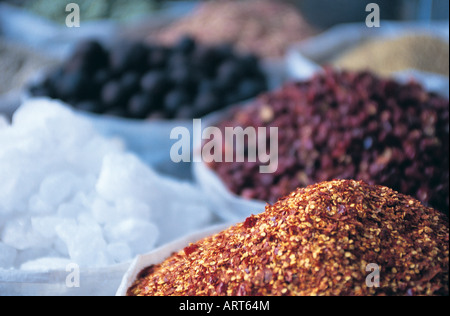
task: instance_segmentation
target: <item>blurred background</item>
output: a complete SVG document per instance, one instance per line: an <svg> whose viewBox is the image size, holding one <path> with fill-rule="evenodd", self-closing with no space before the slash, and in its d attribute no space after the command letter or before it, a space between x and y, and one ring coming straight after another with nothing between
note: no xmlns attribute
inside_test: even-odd
<svg viewBox="0 0 450 316"><path fill-rule="evenodd" d="M438 21L449 22L449 0L380 0L374 1L352 0L293 0L261 1L260 9L237 12L231 7L211 7L202 11L197 9L206 3L238 2L216 0L212 1L112 0L0 0L0 112L8 116L18 104L18 96L25 83L40 69L49 67L67 58L76 42L86 37L97 38L105 42L119 41L125 39L147 40L152 38L170 43L185 30L189 30L205 42L219 42L223 40L234 40L238 49L250 50L264 58L283 58L287 46L327 31L335 26L347 23L364 23L367 13L365 9L368 3L375 2L380 6L381 21L407 21L425 24ZM67 3L79 4L81 28L67 28L65 22L68 14L65 10ZM289 4L297 9L295 13L267 4L271 2L278 4ZM192 19L184 22L183 19L192 15ZM250 3L256 0L246 0L241 2Z"/></svg>
<svg viewBox="0 0 450 316"><path fill-rule="evenodd" d="M372 1L350 0L284 0L297 6L309 21L323 27L328 27L340 23L362 21L365 17L365 8L368 3L375 2L380 6L383 19L410 20L449 19L449 1L445 0L384 0ZM84 19L114 19L122 21L128 21L163 10L170 6L189 3L202 2L198 1L132 0L134 1L118 0L80 0L76 1L58 0L0 0L3 2L29 10L57 22L63 23L65 18L64 9L66 4L71 2L79 4Z"/></svg>

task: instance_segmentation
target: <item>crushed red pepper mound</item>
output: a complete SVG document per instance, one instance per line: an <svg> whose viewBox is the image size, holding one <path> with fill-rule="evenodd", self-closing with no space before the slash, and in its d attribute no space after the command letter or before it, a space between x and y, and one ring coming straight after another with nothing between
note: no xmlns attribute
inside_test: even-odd
<svg viewBox="0 0 450 316"><path fill-rule="evenodd" d="M384 186L370 185L362 181L346 180L333 180L298 189L272 205L268 204L264 212L249 217L244 221L221 232L192 244L158 264L144 269L126 293L130 296L189 295L270 296L341 295L449 295L449 229L447 217L441 212L425 206L412 197L404 195Z"/></svg>

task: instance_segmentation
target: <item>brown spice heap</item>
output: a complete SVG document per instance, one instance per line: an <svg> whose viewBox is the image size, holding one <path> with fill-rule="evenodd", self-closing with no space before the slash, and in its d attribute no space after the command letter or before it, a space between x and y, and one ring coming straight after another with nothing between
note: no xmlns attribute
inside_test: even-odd
<svg viewBox="0 0 450 316"><path fill-rule="evenodd" d="M298 189L274 204L267 206L265 212L248 217L244 222L198 242L173 255L162 263L145 269L128 291L128 295L327 295L448 295L449 243L448 219L442 213L424 206L416 200L386 187L372 185L352 180L335 180ZM370 262L379 266L379 288L365 281L376 282L366 268Z"/></svg>
<svg viewBox="0 0 450 316"><path fill-rule="evenodd" d="M150 37L152 41L156 39L169 44L186 34L190 34L203 43L212 44L218 44L226 42L232 44L240 51L255 53L262 57L281 57L286 53L286 49L294 42L300 41L316 33L313 29L304 19L295 7L289 4L271 0L257 0L247 1L211 1L203 3L192 14L181 20L153 33Z"/></svg>
<svg viewBox="0 0 450 316"><path fill-rule="evenodd" d="M370 70L382 75L389 75L395 72L410 69L415 69L423 71L437 73L448 76L449 74L449 44L434 36L409 34L401 37L385 39L375 39L364 43L346 52L332 63L339 67L350 70Z"/></svg>
<svg viewBox="0 0 450 316"><path fill-rule="evenodd" d="M405 194L411 195L426 205L447 213L449 208L449 100L429 92L415 82L403 84L376 76L369 72L340 71L328 68L310 80L289 83L277 91L262 95L247 107L235 108L229 117L217 123L223 131L226 127L278 127L278 169L273 173L259 173L260 161L252 162L212 162L210 166L233 193L245 198L261 200L271 203L295 189L319 182L337 179L353 179L386 186ZM233 147L222 146L224 152Z"/></svg>

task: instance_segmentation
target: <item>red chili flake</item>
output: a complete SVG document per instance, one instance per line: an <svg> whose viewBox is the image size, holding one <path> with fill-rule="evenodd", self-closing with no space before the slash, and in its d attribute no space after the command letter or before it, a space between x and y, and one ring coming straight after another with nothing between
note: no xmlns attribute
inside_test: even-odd
<svg viewBox="0 0 450 316"><path fill-rule="evenodd" d="M247 217L244 222L244 226L245 228L249 228L253 227L256 223L257 222L257 218L256 217L252 215L252 216Z"/></svg>
<svg viewBox="0 0 450 316"><path fill-rule="evenodd" d="M189 256L199 248L197 245L193 244L184 248L184 252L186 256Z"/></svg>

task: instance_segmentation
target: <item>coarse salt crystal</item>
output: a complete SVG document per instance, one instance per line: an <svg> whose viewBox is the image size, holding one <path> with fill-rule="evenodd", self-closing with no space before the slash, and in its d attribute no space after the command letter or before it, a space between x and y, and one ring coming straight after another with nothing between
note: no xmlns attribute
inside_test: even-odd
<svg viewBox="0 0 450 316"><path fill-rule="evenodd" d="M11 123L0 121L0 198L0 268L10 268L31 270L62 269L67 263L75 263L82 267L102 267L130 260L134 256L151 250L156 246L208 224L213 218L201 193L191 183L181 183L159 175L124 148L122 141L101 136L85 118L76 114L67 106L62 103L46 99L33 99L23 104L15 113Z"/></svg>

